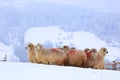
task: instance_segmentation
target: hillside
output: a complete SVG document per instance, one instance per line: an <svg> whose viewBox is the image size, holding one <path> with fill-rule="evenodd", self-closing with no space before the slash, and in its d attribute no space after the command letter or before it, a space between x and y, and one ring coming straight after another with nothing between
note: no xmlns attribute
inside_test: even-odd
<svg viewBox="0 0 120 80"><path fill-rule="evenodd" d="M53 4L55 3L42 2L42 1L40 2L32 2L27 4L21 3L21 6L18 6L14 4L12 6L11 4L7 6L0 6L0 14L1 12L0 19L0 25L1 25L0 29L4 31L1 32L0 39L1 37L0 41L2 41L5 43L9 44L9 36L6 32L13 35L14 37L18 36L13 34L16 33L19 35L22 35L24 31L30 27L43 26L52 26L56 25L65 30L66 31L73 31L71 32L78 31L88 31L93 33L98 36L102 39L106 41L108 43L113 43L112 45L115 46L120 47L120 45L114 45L114 41L115 42L120 42L120 38L116 36L120 34L120 15L116 15L108 12L105 12L97 11L93 9L79 7L67 5ZM23 39L24 38L20 36L20 38L16 37L19 39ZM15 30L17 27L18 29L17 31ZM18 30L19 30L20 33L17 33ZM3 36L7 36L5 37L3 39Z"/></svg>
<svg viewBox="0 0 120 80"><path fill-rule="evenodd" d="M41 27L56 26L62 29L63 31L68 32L68 36L70 35L69 32L72 33L82 31L89 32L93 34L103 41L111 47L116 47L120 48L120 37L118 37L120 33L120 16L119 14L115 14L108 12L104 12L97 10L96 10L89 8L80 7L69 5L52 3L41 1L35 2L31 0L30 2L27 2L27 0L20 0L22 1L16 0L9 1L9 0L4 1L2 0L0 4L0 28L0 42L1 42L8 46L12 46L12 47L14 50L15 55L20 58L20 61L25 62L28 60L24 57L27 57L26 52L26 51L24 48L24 37L25 33L29 28L36 27ZM50 44L51 41L48 41L46 42L48 47L51 47L53 46L51 42ZM73 43L75 42L71 42L71 45L75 46ZM63 37L57 36L59 37L57 38L65 38ZM56 44L58 43L57 41Z"/></svg>

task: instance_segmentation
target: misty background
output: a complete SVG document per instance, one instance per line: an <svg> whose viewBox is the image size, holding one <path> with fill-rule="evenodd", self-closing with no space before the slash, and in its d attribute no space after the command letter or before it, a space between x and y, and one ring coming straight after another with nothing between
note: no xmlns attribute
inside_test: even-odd
<svg viewBox="0 0 120 80"><path fill-rule="evenodd" d="M85 1L79 0L33 0L0 0L0 42L13 47L15 51L15 55L20 58L20 61L27 61L27 59L25 57L27 56L26 53L24 42L24 35L25 31L31 27L35 27L54 26L59 26L59 27L67 32L67 31L71 32L80 31L85 31L90 32L94 34L100 38L100 39L105 41L110 46L112 46L120 48L120 36L119 38L120 32L120 11L118 8L120 7L119 5L120 1L118 0L111 1L107 0L83 0ZM48 45L51 43L47 42Z"/></svg>

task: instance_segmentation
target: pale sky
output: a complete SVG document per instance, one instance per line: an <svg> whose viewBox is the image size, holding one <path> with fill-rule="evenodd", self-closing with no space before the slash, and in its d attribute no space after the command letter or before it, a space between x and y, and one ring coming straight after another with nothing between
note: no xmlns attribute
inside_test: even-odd
<svg viewBox="0 0 120 80"><path fill-rule="evenodd" d="M0 5L5 5L9 4L14 3L14 5L20 5L18 4L22 5L20 4L26 4L34 2L40 2L41 1L48 2L52 3L50 2L60 4L70 5L86 8L91 8L99 11L103 11L107 12L108 11L116 13L120 13L120 8L119 10L120 6L120 0L0 0Z"/></svg>

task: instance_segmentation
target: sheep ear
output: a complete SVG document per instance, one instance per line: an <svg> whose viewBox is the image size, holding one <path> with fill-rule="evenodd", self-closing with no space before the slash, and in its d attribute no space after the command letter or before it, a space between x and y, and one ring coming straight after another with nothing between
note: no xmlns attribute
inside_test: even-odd
<svg viewBox="0 0 120 80"><path fill-rule="evenodd" d="M62 47L65 48L65 46Z"/></svg>

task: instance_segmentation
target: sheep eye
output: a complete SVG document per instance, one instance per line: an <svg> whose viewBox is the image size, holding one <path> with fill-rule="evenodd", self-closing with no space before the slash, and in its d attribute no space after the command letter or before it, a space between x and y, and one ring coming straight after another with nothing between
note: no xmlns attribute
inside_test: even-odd
<svg viewBox="0 0 120 80"><path fill-rule="evenodd" d="M31 45L28 45L28 47L31 47Z"/></svg>
<svg viewBox="0 0 120 80"><path fill-rule="evenodd" d="M31 47L33 45L28 45L28 47Z"/></svg>
<svg viewBox="0 0 120 80"><path fill-rule="evenodd" d="M103 50L106 51L106 49Z"/></svg>

